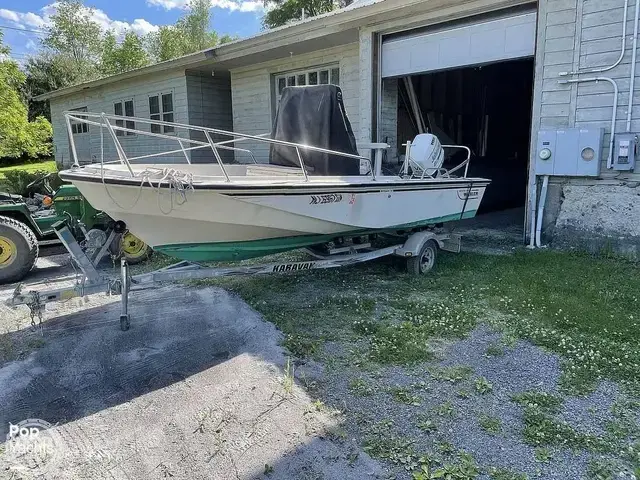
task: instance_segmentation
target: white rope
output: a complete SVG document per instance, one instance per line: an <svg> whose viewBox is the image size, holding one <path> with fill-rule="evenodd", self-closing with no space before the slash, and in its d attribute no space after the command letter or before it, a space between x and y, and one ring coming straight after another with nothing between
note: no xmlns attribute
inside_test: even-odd
<svg viewBox="0 0 640 480"><path fill-rule="evenodd" d="M144 185L147 184L156 191L158 209L165 215L170 214L174 209L174 195L179 195L175 201L175 205L184 205L187 201L187 191L194 191L193 182L193 175L190 173L185 173L175 169L152 169L148 168L136 175L140 182L135 199L131 205L126 207L121 205L113 196L109 190L108 185L105 181L104 172L104 168L101 168L101 176L103 185L108 196L115 205L124 211L130 211L137 205L141 197ZM170 206L169 210L164 210L161 205L161 197L167 195L162 191L164 182L166 182L170 199ZM151 178L160 177L155 185Z"/></svg>

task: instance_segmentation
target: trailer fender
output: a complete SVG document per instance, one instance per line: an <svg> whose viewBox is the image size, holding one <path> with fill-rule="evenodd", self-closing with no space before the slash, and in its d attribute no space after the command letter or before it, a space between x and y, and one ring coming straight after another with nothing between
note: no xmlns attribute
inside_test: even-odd
<svg viewBox="0 0 640 480"><path fill-rule="evenodd" d="M396 249L395 254L404 257L410 257L419 255L425 243L431 240L436 241L440 249L456 253L460 252L460 246L461 238L459 234L439 233L431 231L421 231L413 234L409 237L402 247Z"/></svg>

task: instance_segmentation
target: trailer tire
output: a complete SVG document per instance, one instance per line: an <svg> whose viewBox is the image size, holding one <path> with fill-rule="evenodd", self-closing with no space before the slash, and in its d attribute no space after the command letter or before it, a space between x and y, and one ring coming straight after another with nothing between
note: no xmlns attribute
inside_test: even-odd
<svg viewBox="0 0 640 480"><path fill-rule="evenodd" d="M417 256L409 257L407 260L407 269L410 274L417 275L425 274L431 271L435 267L438 250L438 245L436 241L432 239L425 242Z"/></svg>
<svg viewBox="0 0 640 480"><path fill-rule="evenodd" d="M23 223L10 217L0 216L0 284L17 282L23 279L32 269L38 257L39 251L37 238L31 229Z"/></svg>

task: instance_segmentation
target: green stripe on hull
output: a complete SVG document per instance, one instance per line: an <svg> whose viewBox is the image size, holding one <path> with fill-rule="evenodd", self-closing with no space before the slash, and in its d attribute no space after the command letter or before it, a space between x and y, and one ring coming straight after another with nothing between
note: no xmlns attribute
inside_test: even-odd
<svg viewBox="0 0 640 480"><path fill-rule="evenodd" d="M326 235L310 235L237 242L220 242L164 245L154 246L154 250L164 254L178 259L196 262L219 261L237 261L274 254L325 243L339 236L361 235L369 233L382 233L457 220L461 219L459 214L456 214L413 223L400 225L384 230L373 230L346 232L338 235L334 234ZM463 219L475 217L476 210L464 212Z"/></svg>

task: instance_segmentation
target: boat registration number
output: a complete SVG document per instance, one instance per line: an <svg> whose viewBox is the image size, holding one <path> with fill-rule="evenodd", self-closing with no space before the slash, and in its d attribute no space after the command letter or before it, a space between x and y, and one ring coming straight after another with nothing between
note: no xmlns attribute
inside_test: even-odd
<svg viewBox="0 0 640 480"><path fill-rule="evenodd" d="M326 194L322 195L310 195L310 205L323 204L336 203L341 202L343 198L341 194Z"/></svg>

